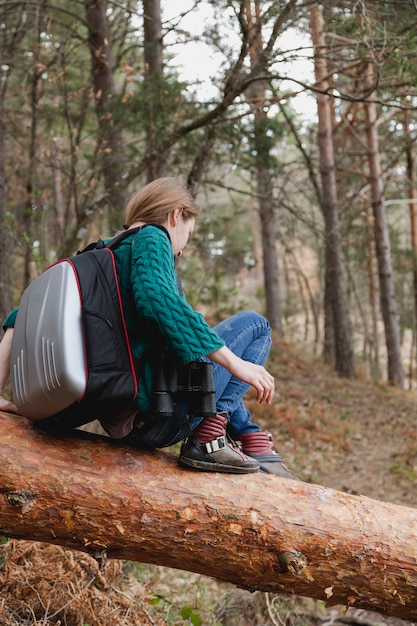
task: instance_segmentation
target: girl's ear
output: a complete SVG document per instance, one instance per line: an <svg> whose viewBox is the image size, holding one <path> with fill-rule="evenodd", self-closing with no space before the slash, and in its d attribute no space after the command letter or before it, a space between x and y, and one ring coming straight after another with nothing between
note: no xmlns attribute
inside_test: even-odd
<svg viewBox="0 0 417 626"><path fill-rule="evenodd" d="M180 219L183 211L182 207L178 207L180 208L176 208L171 212L170 217L170 222L173 227L175 227Z"/></svg>

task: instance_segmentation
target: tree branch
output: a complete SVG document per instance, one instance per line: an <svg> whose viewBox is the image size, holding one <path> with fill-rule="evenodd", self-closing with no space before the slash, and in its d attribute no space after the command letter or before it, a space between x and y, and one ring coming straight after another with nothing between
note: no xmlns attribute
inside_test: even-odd
<svg viewBox="0 0 417 626"><path fill-rule="evenodd" d="M132 560L196 572L232 583L244 589L296 594L412 620L417 618L417 510L342 493L323 487L262 474L248 475L208 474L181 469L172 454L143 452L102 440L90 441L83 432L76 437L61 438L41 432L24 419L0 412L0 533L9 537L53 543L94 554L106 551L108 557Z"/></svg>

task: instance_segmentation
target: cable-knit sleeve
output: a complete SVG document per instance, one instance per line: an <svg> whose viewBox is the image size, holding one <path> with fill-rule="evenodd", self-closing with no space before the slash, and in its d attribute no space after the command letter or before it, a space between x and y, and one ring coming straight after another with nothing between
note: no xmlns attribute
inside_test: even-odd
<svg viewBox="0 0 417 626"><path fill-rule="evenodd" d="M16 308L8 314L5 319L2 325L2 327L4 331L8 328L13 328L15 325L17 314L18 312L18 308Z"/></svg>
<svg viewBox="0 0 417 626"><path fill-rule="evenodd" d="M173 352L181 362L187 363L206 355L222 347L225 343L209 326L202 315L194 310L179 292L176 280L174 257L171 243L166 233L157 228L150 226L141 231L135 238L132 247L131 281L134 301L139 315L154 322Z"/></svg>

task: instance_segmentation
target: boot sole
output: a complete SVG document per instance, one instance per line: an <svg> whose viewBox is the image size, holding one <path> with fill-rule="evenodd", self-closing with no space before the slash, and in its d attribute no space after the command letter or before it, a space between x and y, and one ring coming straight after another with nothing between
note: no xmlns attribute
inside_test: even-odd
<svg viewBox="0 0 417 626"><path fill-rule="evenodd" d="M182 466L200 470L204 471L208 471L237 474L254 473L258 472L260 468L259 466L251 467L234 466L214 463L179 457L179 464Z"/></svg>
<svg viewBox="0 0 417 626"><path fill-rule="evenodd" d="M249 457L257 460L260 465L260 472L280 477L298 481L301 481L301 479L291 472L285 465L282 459L279 455L268 455L254 454L244 453ZM274 467L277 471L274 471Z"/></svg>

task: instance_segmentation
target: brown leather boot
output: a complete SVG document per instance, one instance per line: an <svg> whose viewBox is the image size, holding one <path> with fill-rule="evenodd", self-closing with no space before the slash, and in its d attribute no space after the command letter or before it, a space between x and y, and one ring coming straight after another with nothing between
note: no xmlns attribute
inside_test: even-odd
<svg viewBox="0 0 417 626"><path fill-rule="evenodd" d="M180 465L200 470L229 473L251 473L259 471L259 464L255 459L247 457L239 448L227 440L226 432L227 418L223 415L219 414L213 417L205 418L194 431L192 436L188 437L182 445L179 458Z"/></svg>
<svg viewBox="0 0 417 626"><path fill-rule="evenodd" d="M282 458L277 452L274 447L272 436L269 432L256 431L239 435L243 451L248 456L257 460L260 464L260 468L262 472L273 474L284 478L288 478L294 480L301 480L289 470L284 463Z"/></svg>

